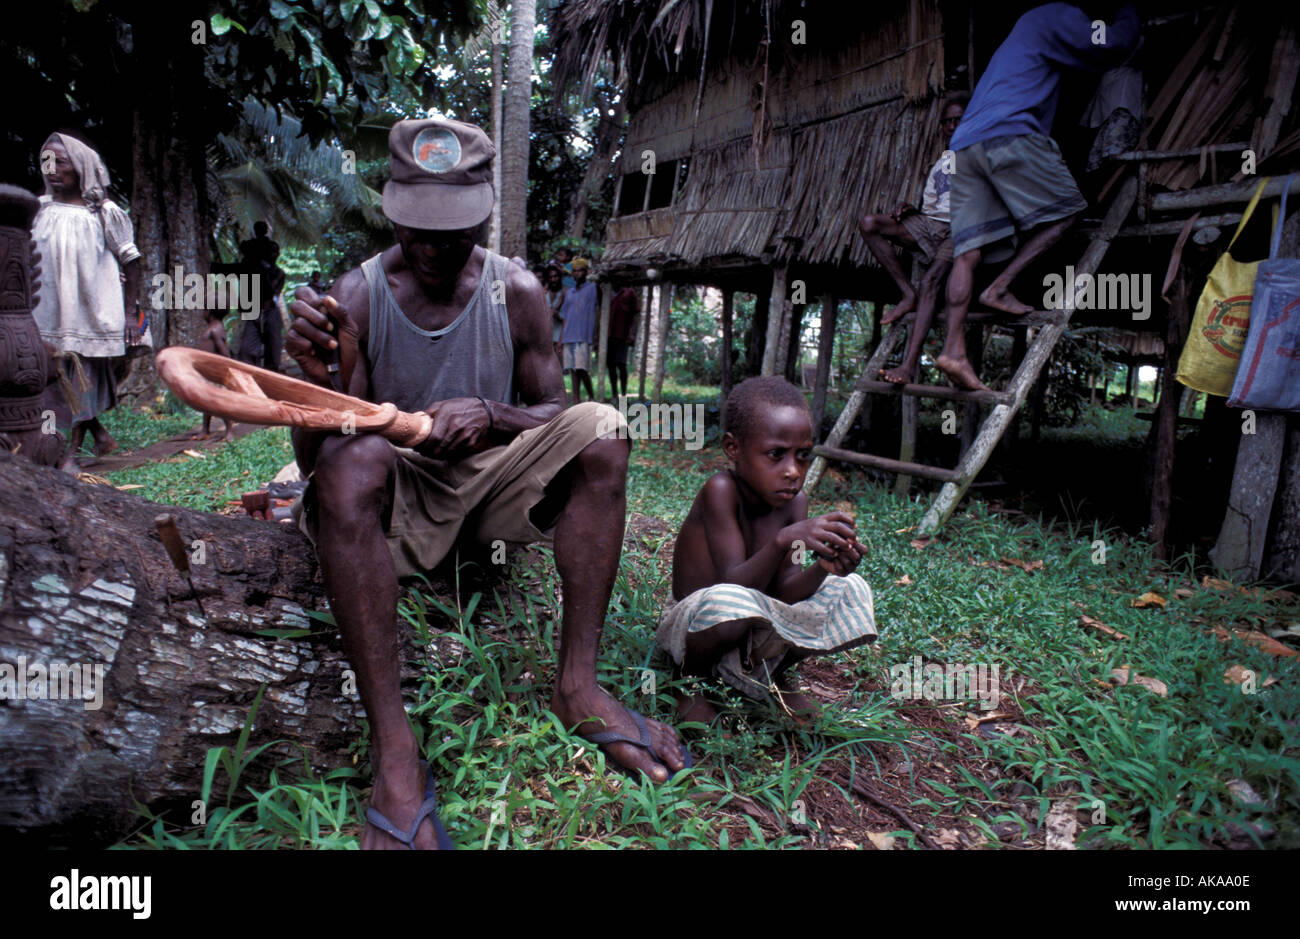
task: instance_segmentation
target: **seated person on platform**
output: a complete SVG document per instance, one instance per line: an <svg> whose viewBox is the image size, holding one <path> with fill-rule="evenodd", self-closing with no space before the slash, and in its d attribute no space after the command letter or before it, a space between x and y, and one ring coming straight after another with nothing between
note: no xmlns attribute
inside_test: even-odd
<svg viewBox="0 0 1300 939"><path fill-rule="evenodd" d="M814 654L827 654L876 640L872 589L854 572L866 550L855 537L854 518L840 511L808 519L808 497L800 490L812 459L811 412L800 390L780 377L749 378L729 394L725 407L724 451L734 467L711 477L698 494L676 539L673 567L673 596L658 629L658 641L683 674L719 677L748 697L761 700L772 692L787 711L813 710L812 701L790 689L785 673L795 663ZM711 721L717 712L702 694L679 700L679 712L686 720Z"/></svg>
<svg viewBox="0 0 1300 939"><path fill-rule="evenodd" d="M881 319L882 324L890 324L915 308L917 315L902 365L892 369L881 369L880 378L895 383L915 382L923 343L931 323L941 287L952 266L953 250L950 227L949 194L951 187L950 160L946 150L930 169L925 185L921 210L905 202L889 215L863 215L858 224L873 255L902 291L902 301ZM964 95L950 95L941 109L941 139L945 148L963 116L968 98ZM896 244L919 252L926 266L918 294L904 275L899 259L892 248Z"/></svg>
<svg viewBox="0 0 1300 939"><path fill-rule="evenodd" d="M206 310L207 324L195 347L202 351L231 358L231 351L228 345L223 317L226 311L215 308ZM212 414L204 412L203 417L202 430L186 434L192 439L206 439L212 436L211 429ZM222 418L225 425L225 431L221 439L227 441L232 439L232 422L227 418Z"/></svg>

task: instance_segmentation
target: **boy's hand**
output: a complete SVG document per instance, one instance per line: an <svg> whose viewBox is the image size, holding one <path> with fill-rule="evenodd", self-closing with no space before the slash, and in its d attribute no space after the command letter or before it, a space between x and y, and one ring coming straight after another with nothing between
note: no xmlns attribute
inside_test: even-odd
<svg viewBox="0 0 1300 939"><path fill-rule="evenodd" d="M832 559L818 557L817 563L828 572L837 576L846 576L854 571L860 563L866 552L866 548L855 537L848 548L842 550Z"/></svg>
<svg viewBox="0 0 1300 939"><path fill-rule="evenodd" d="M819 558L833 559L855 542L853 517L843 512L832 512L824 515L804 520L782 529L781 536L786 545L792 546L797 542L801 542L804 548L817 554Z"/></svg>

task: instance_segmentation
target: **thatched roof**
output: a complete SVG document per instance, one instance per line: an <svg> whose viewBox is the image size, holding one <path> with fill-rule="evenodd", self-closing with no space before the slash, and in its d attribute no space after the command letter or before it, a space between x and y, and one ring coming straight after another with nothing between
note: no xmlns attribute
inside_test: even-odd
<svg viewBox="0 0 1300 939"><path fill-rule="evenodd" d="M557 14L557 82L590 79L605 55L635 95L619 168L621 174L637 173L647 149L661 165L683 158L689 167L685 184L671 206L613 218L602 266L627 273L653 265L675 270L782 263L862 266L874 263L855 227L861 211L889 211L902 199L918 203L925 174L939 154L938 96L943 76L943 27L937 0L902 0L847 8L756 0L638 3L625 0L570 0ZM791 24L798 18L806 23L806 41L795 42Z"/></svg>

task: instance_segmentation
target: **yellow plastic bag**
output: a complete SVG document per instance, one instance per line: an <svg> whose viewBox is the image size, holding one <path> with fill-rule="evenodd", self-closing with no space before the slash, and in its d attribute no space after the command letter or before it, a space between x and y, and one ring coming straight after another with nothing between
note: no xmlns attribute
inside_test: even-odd
<svg viewBox="0 0 1300 939"><path fill-rule="evenodd" d="M1188 387L1205 393L1226 397L1230 395L1249 331L1250 311L1258 262L1238 262L1231 257L1230 250L1252 215L1269 177L1263 177L1260 182L1226 250L1214 266L1198 302L1185 345L1178 363L1176 379Z"/></svg>

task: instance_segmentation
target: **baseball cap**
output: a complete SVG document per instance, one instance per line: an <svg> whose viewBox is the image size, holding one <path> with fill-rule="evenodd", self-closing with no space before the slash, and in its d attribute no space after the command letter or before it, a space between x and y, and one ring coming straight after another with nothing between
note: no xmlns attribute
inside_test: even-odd
<svg viewBox="0 0 1300 939"><path fill-rule="evenodd" d="M589 262L584 258L576 258L570 263L573 270L584 269L589 269Z"/></svg>
<svg viewBox="0 0 1300 939"><path fill-rule="evenodd" d="M496 149L485 133L475 125L447 119L399 120L389 132L390 178L383 188L383 213L391 220L406 227L428 230L457 230L477 226L489 217L495 200L491 164Z"/></svg>

